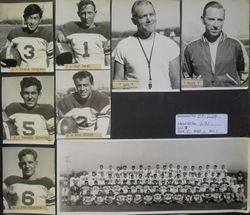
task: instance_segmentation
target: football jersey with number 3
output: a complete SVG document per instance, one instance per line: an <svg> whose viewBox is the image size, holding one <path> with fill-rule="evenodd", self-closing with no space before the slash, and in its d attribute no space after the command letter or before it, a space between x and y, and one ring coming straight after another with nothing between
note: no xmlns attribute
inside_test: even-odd
<svg viewBox="0 0 250 215"><path fill-rule="evenodd" d="M8 41L12 43L17 49L19 52L21 56L22 61L21 62L21 66L38 67L43 68L47 68L48 66L48 58L52 58L53 56L53 37L52 32L48 31L47 29L43 27L39 27L36 32L30 33L27 30L27 28L16 28L11 31L10 32L7 37Z"/></svg>
<svg viewBox="0 0 250 215"><path fill-rule="evenodd" d="M7 116L10 120L14 121L15 127L16 125L18 135L49 135L47 127L48 124L53 125L54 123L54 110L52 106L48 104L40 104L36 107L31 110L29 110L21 103L12 103L6 107L4 112L5 112Z"/></svg>

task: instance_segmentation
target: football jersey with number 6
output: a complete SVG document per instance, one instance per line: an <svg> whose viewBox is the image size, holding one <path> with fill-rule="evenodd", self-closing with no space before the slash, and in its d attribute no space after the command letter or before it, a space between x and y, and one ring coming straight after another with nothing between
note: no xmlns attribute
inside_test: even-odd
<svg viewBox="0 0 250 215"><path fill-rule="evenodd" d="M52 106L48 104L40 104L36 107L30 110L26 108L24 104L20 103L12 103L6 107L4 111L8 118L13 121L16 127L18 135L39 135L37 136L49 135L48 126L48 125L52 125L53 127L54 121L54 111L53 106Z"/></svg>
<svg viewBox="0 0 250 215"><path fill-rule="evenodd" d="M27 28L16 28L11 31L10 32L7 37L8 41L12 43L14 47L16 47L19 52L21 56L22 61L21 62L21 66L25 66L37 68L47 68L48 66L48 60L49 58L53 58L53 37L52 32L48 30L49 29L43 27L39 27L36 31L32 33L28 32Z"/></svg>
<svg viewBox="0 0 250 215"><path fill-rule="evenodd" d="M26 180L21 177L17 176L8 176L4 181L4 183L12 194L12 195L16 195L16 199L15 202L10 203L10 209L14 209L19 207L25 209L41 209L46 210L51 206L55 205L55 189L54 182L50 179L46 177L35 179L37 180Z"/></svg>

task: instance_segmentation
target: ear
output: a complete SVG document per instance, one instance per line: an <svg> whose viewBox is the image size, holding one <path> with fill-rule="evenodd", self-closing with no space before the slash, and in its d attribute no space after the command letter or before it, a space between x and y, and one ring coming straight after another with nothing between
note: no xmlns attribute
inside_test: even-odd
<svg viewBox="0 0 250 215"><path fill-rule="evenodd" d="M137 25L137 21L136 18L132 17L131 20L134 25Z"/></svg>
<svg viewBox="0 0 250 215"><path fill-rule="evenodd" d="M18 162L18 165L21 170L21 162Z"/></svg>
<svg viewBox="0 0 250 215"><path fill-rule="evenodd" d="M205 17L203 16L201 16L201 21L204 26L205 24L205 20L204 22Z"/></svg>
<svg viewBox="0 0 250 215"><path fill-rule="evenodd" d="M39 92L38 97L40 98L42 94L42 92Z"/></svg>
<svg viewBox="0 0 250 215"><path fill-rule="evenodd" d="M20 91L20 95L23 99L22 91Z"/></svg>

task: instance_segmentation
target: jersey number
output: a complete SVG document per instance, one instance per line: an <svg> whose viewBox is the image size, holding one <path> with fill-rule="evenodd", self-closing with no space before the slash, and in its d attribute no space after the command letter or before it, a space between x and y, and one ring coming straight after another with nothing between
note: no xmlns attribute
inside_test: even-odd
<svg viewBox="0 0 250 215"><path fill-rule="evenodd" d="M90 57L89 53L88 52L88 42L84 42L83 45L84 46L84 50L83 57Z"/></svg>
<svg viewBox="0 0 250 215"><path fill-rule="evenodd" d="M30 191L25 191L24 193L23 191L22 198L22 202L24 205L28 205L29 206L33 204L34 204L34 200L33 196L34 198L34 193Z"/></svg>
<svg viewBox="0 0 250 215"><path fill-rule="evenodd" d="M32 59L34 57L35 53L34 54L35 50L34 47L31 45L26 45L24 48L25 51L24 56L26 59Z"/></svg>
<svg viewBox="0 0 250 215"><path fill-rule="evenodd" d="M23 128L26 130L22 132L24 133L22 134L27 135L34 135L35 133L35 131L33 127L35 123L32 121L24 121L23 124Z"/></svg>

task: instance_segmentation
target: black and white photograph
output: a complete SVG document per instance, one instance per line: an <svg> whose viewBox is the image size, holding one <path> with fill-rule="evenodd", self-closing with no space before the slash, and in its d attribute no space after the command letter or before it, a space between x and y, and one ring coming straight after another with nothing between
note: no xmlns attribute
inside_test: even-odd
<svg viewBox="0 0 250 215"><path fill-rule="evenodd" d="M58 211L61 215L95 212L123 212L128 214L165 213L187 213L192 211L196 213L214 212L246 212L247 208L248 154L247 138L223 139L211 139L141 140L128 140L70 141L62 140L58 142L57 157L57 181Z"/></svg>
<svg viewBox="0 0 250 215"><path fill-rule="evenodd" d="M2 172L3 180L3 208L4 210L3 214L55 214L55 180L54 149L50 148L24 147L3 147L3 163L2 167L3 173Z"/></svg>
<svg viewBox="0 0 250 215"><path fill-rule="evenodd" d="M47 76L6 76L2 77L2 121L3 119L2 131L3 143L23 143L54 144L55 127L54 91L54 77L46 75Z"/></svg>
<svg viewBox="0 0 250 215"><path fill-rule="evenodd" d="M110 70L86 70L74 71L57 71L56 86L57 123L57 138L110 138L110 131L111 123L110 119L111 115L110 78Z"/></svg>
<svg viewBox="0 0 250 215"><path fill-rule="evenodd" d="M149 91L178 91L180 88L180 0L135 0L129 1L117 0L112 2L112 43L113 85L113 92Z"/></svg>
<svg viewBox="0 0 250 215"><path fill-rule="evenodd" d="M182 8L182 45L183 50L182 71L182 90L206 90L243 89L248 88L249 66L249 0L240 0L236 1L230 0L220 0L216 1L200 0L193 0L189 1L183 1Z"/></svg>
<svg viewBox="0 0 250 215"><path fill-rule="evenodd" d="M110 69L110 0L70 0L72 1L64 0L56 0L56 48L55 52L56 56L56 68L59 69Z"/></svg>
<svg viewBox="0 0 250 215"><path fill-rule="evenodd" d="M0 3L0 60L1 72L54 72L54 56L53 33L53 1L43 1L17 1L1 0Z"/></svg>

